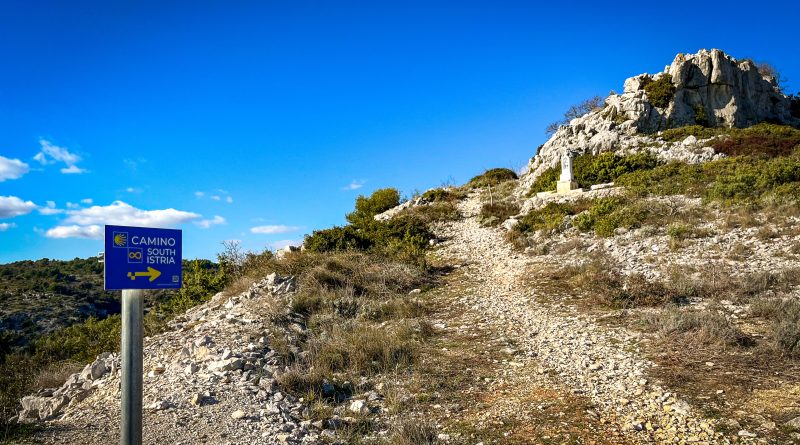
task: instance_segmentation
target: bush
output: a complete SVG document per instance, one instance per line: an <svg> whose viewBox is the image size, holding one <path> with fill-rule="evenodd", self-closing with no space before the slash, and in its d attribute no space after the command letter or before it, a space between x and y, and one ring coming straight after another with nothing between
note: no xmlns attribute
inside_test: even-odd
<svg viewBox="0 0 800 445"><path fill-rule="evenodd" d="M435 188L425 192L421 195L421 199L426 202L448 202L457 201L459 197L458 193L450 189L439 188Z"/></svg>
<svg viewBox="0 0 800 445"><path fill-rule="evenodd" d="M648 216L647 204L640 201L632 201L622 198L612 197L598 199L594 201L586 212L582 213L573 219L573 224L579 231L587 231L594 230L597 235L606 237L614 235L615 229L620 228L630 229L639 226Z"/></svg>
<svg viewBox="0 0 800 445"><path fill-rule="evenodd" d="M694 118L696 123L697 124L703 127L710 127L710 122L707 116L703 104L699 104L692 107L695 114Z"/></svg>
<svg viewBox="0 0 800 445"><path fill-rule="evenodd" d="M540 192L555 191L557 182L559 179L561 170L560 167L551 167L553 168L546 169L534 182L528 192L527 196L532 196ZM577 161L580 157L575 160ZM573 168L575 167L573 163Z"/></svg>
<svg viewBox="0 0 800 445"><path fill-rule="evenodd" d="M765 202L769 200L786 202L795 199L797 190L796 184L800 181L800 158L794 156L769 159L757 159L750 157L725 158L700 164L671 163L648 170L642 170L620 176L616 182L632 191L645 195L666 195L683 194L694 197L701 197L708 201L715 201L728 204Z"/></svg>
<svg viewBox="0 0 800 445"><path fill-rule="evenodd" d="M55 334L42 337L34 342L35 357L42 362L53 362L65 360L84 362L89 362L95 359L97 355L105 351L119 351L121 320L119 316L115 315L102 320L91 318L82 323L65 328Z"/></svg>
<svg viewBox="0 0 800 445"><path fill-rule="evenodd" d="M489 186L495 186L503 182L513 180L517 180L518 178L517 174L512 170L507 168L495 168L488 170L482 174L474 177L466 184L471 188L477 188Z"/></svg>
<svg viewBox="0 0 800 445"><path fill-rule="evenodd" d="M671 76L667 75L660 75L657 79L646 84L644 87L648 101L654 106L658 108L667 108L672 100L676 89L672 82Z"/></svg>
<svg viewBox="0 0 800 445"><path fill-rule="evenodd" d="M553 232L563 229L566 217L576 213L576 209L573 205L551 202L541 208L532 210L524 216L515 227L515 230L523 233L531 233L541 230Z"/></svg>
<svg viewBox="0 0 800 445"><path fill-rule="evenodd" d="M400 194L396 189L390 188L375 190L370 197L360 196L356 199L355 210L351 213L346 215L347 221L352 224L358 226L369 222L374 219L374 216L399 205L400 203Z"/></svg>
<svg viewBox="0 0 800 445"><path fill-rule="evenodd" d="M336 226L332 228L313 231L311 235L307 235L304 240L304 245L307 250L314 252L345 251L346 250L362 250L367 249L371 245L367 239L361 235L355 227L351 226L340 227Z"/></svg>
<svg viewBox="0 0 800 445"><path fill-rule="evenodd" d="M682 141L689 136L694 136L699 139L707 139L718 136L727 130L722 128L708 128L702 125L689 125L691 126L686 126L664 130L659 137L668 142L675 142Z"/></svg>
<svg viewBox="0 0 800 445"><path fill-rule="evenodd" d="M589 187L595 184L612 182L624 174L640 170L652 169L660 164L656 157L649 153L640 153L624 156L617 155L612 152L607 152L596 155L585 155L579 156L575 159L573 168L575 180L581 188ZM543 191L555 190L560 173L560 167L555 167L545 171L532 185L527 196Z"/></svg>

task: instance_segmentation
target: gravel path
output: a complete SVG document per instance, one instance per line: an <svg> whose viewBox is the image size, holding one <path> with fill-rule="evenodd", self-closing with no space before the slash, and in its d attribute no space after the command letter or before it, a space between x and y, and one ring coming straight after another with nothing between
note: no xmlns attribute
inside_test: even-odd
<svg viewBox="0 0 800 445"><path fill-rule="evenodd" d="M606 417L618 423L619 427L645 443L730 443L713 429L713 421L701 418L688 404L670 391L647 378L647 368L653 365L640 356L637 346L638 335L625 329L600 326L589 316L580 314L571 307L555 304L544 306L536 303L534 289L525 283L535 277L527 276L532 266L542 266L543 257L531 258L513 251L500 230L479 226L476 216L481 206L478 196L474 194L459 204L464 220L440 224L436 234L446 240L441 245L439 253L454 262L467 265L467 272L484 285L462 296L462 302L483 316L496 320L505 335L516 340L521 347L536 355L542 367L538 372L554 374L576 393L588 396ZM740 437L739 443L752 443L749 437Z"/></svg>

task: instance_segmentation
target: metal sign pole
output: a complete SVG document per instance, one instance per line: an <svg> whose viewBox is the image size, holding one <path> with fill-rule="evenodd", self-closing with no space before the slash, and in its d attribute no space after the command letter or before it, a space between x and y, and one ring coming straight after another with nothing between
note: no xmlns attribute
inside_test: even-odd
<svg viewBox="0 0 800 445"><path fill-rule="evenodd" d="M144 294L143 290L122 290L122 320L121 335L122 339L121 392L121 445L141 445L142 441L143 356L143 304Z"/></svg>

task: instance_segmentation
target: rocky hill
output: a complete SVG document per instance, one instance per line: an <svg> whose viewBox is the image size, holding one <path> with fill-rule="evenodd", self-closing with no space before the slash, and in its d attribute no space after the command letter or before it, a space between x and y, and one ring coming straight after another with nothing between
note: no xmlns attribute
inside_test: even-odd
<svg viewBox="0 0 800 445"><path fill-rule="evenodd" d="M700 144L665 144L658 140L658 133L665 130L692 125L708 127L746 127L763 122L768 122L796 126L800 125L800 114L792 114L792 99L781 91L773 73L763 72L751 59L738 60L717 49L709 51L702 50L695 54L678 54L670 65L658 74L641 74L625 80L623 94L609 94L602 106L562 126L538 151L530 161L520 182L520 193L527 188L545 170L557 165L562 154L568 152L579 154L611 151L624 152L651 150L664 159L697 162L708 160L714 153Z"/></svg>
<svg viewBox="0 0 800 445"><path fill-rule="evenodd" d="M491 169L458 187L432 189L402 204L397 190L386 188L358 198L345 226L316 231L305 239L304 249L280 256L250 255L223 292L171 319L163 331L145 339L145 443L382 444L408 445L569 443L604 444L800 444L800 129L789 98L749 60L738 61L716 50L677 58L662 74L629 78L624 92L558 130L537 154L522 177L507 169ZM119 358L110 351L60 381L22 399L15 421L40 425L23 440L33 443L106 443L119 425ZM559 160L566 150L574 154L575 190L555 192Z"/></svg>

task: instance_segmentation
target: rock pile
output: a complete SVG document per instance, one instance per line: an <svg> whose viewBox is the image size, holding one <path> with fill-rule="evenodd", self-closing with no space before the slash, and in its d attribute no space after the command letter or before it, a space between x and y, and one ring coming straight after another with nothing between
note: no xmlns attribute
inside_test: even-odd
<svg viewBox="0 0 800 445"><path fill-rule="evenodd" d="M45 389L40 391L35 395L25 397L21 400L22 410L17 417L20 423L28 423L54 419L60 415L65 408L71 407L88 397L94 389L107 383L105 377L116 372L119 368L119 355L110 353L103 353L93 362L89 364L79 373L73 373L61 387L54 389Z"/></svg>
<svg viewBox="0 0 800 445"><path fill-rule="evenodd" d="M334 417L324 422L303 421L308 408L303 400L281 392L276 380L287 370L279 354L270 347L271 320L278 316L288 320L286 336L301 337L306 329L301 319L286 313L281 305L273 304L277 298L285 298L297 288L295 278L271 274L240 294L229 297L223 294L216 294L210 302L192 309L171 322L172 330L144 340L144 443L181 443L194 442L215 443L282 444L319 443L323 435L334 437L332 427L343 421ZM35 436L35 443L66 443L107 444L109 432L118 431L119 413L119 357L115 354L103 354L80 373L74 375L60 388L24 398L20 420L46 420L54 428L45 428Z"/></svg>

